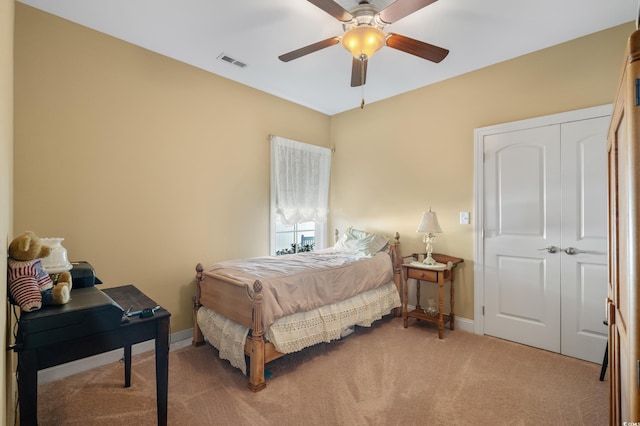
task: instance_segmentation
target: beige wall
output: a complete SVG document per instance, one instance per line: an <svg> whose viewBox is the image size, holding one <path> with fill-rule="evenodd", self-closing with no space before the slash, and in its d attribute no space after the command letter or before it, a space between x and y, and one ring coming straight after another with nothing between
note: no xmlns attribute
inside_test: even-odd
<svg viewBox="0 0 640 426"><path fill-rule="evenodd" d="M612 102L630 24L596 34L405 94L331 117L301 107L43 13L18 3L16 7L15 145L15 232L31 229L44 236L63 236L71 258L90 260L107 286L134 283L172 312L172 332L190 328L193 264L268 253L269 157L267 134L271 133L320 145L336 147L332 165L331 228L352 225L386 233L400 232L403 254L424 250L421 239L415 232L422 211L431 206L438 214L444 233L438 237L435 250L465 258L465 264L458 275L456 309L459 316L473 319L473 226L458 224L458 211L473 210L473 128Z"/></svg>
<svg viewBox="0 0 640 426"><path fill-rule="evenodd" d="M194 293L195 264L199 261L206 263L224 259L269 254L269 133L328 147L329 117L85 28L16 3L15 148L15 231L32 230L42 236L63 236L70 259L91 261L105 287L133 283L172 313L172 333L192 327L191 297Z"/></svg>
<svg viewBox="0 0 640 426"><path fill-rule="evenodd" d="M13 129L13 40L14 18L14 0L0 0L0 271L6 271L6 248L11 237L11 226L13 203L12 199ZM7 407L13 407L14 397L14 381L11 379L15 370L10 352L4 350L11 334L10 325L10 311L7 307L6 297L0 305L0 341L3 345L3 349L0 354L0 384L0 414L0 425L13 424L13 410L8 410ZM6 273L2 272L0 276L0 287L6 289Z"/></svg>
<svg viewBox="0 0 640 426"><path fill-rule="evenodd" d="M473 319L473 280L474 232L473 225L459 225L459 211L470 211L473 219L474 197L474 128L609 103L613 102L622 62L626 39L635 28L628 24L569 42L417 90L332 117L332 139L336 149L333 159L331 202L333 226L341 229L351 224L389 233L397 230L401 235L402 255L425 251L421 235L416 234L422 211L431 207L437 214L443 233L438 235L433 251L464 258L465 262L457 275L456 290L456 312L459 317Z"/></svg>

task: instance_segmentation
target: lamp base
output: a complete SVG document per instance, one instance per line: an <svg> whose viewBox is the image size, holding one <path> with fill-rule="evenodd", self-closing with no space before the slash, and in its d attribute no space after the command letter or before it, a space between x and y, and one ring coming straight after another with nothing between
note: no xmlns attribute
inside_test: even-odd
<svg viewBox="0 0 640 426"><path fill-rule="evenodd" d="M436 238L435 234L430 232L424 236L424 241L426 245L426 256L423 261L424 265L429 265L431 266L436 264L437 263L432 257L433 242L435 242Z"/></svg>
<svg viewBox="0 0 640 426"><path fill-rule="evenodd" d="M435 265L438 263L435 261L436 260L432 258L431 253L428 253L427 255L422 262L423 264L428 265Z"/></svg>

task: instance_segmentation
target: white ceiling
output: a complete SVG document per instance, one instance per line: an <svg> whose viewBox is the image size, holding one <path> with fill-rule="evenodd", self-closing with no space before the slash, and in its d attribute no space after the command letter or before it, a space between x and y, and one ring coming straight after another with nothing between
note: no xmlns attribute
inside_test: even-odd
<svg viewBox="0 0 640 426"><path fill-rule="evenodd" d="M367 83L363 88L350 88L351 56L341 45L333 46L287 63L277 60L281 54L342 33L342 24L307 0L19 0L23 3L186 63L329 115L358 107L363 93L368 104L515 57L621 24L636 20L638 0L440 0L388 26L384 31L397 33L448 49L450 53L441 63L436 64L385 46L369 59ZM248 65L244 69L216 58L223 53ZM337 0L346 10L354 7L358 0ZM381 9L392 0L372 0Z"/></svg>

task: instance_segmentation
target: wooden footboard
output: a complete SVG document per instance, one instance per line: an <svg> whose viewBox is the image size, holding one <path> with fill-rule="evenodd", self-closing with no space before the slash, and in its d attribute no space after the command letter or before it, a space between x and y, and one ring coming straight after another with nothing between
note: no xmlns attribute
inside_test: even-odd
<svg viewBox="0 0 640 426"><path fill-rule="evenodd" d="M205 306L226 317L250 329L250 334L245 344L245 354L250 357L249 370L249 388L256 393L267 386L264 378L265 364L284 355L276 350L272 344L264 342L264 331L262 325L262 283L257 279L252 286L237 280L216 273L205 271L201 263L196 266L196 293L193 298L194 308L193 314L194 322L192 345L199 346L205 343L204 337L197 320L197 313L201 306ZM389 243L389 253L391 257L393 268L393 279L400 295L402 294L401 264L402 260L399 245L399 235L396 231L394 241ZM395 316L401 316L401 308L396 308L394 312Z"/></svg>
<svg viewBox="0 0 640 426"><path fill-rule="evenodd" d="M262 327L262 284L258 279L254 282L251 289L246 283L221 275L205 271L201 263L196 268L196 274L197 286L194 298L194 335L192 345L198 346L204 343L204 337L197 321L197 312L201 306L205 306L226 317L250 329L251 332L244 350L250 358L250 379L249 388L256 393L267 385L264 378L265 350L264 334ZM206 278L208 285L201 285Z"/></svg>

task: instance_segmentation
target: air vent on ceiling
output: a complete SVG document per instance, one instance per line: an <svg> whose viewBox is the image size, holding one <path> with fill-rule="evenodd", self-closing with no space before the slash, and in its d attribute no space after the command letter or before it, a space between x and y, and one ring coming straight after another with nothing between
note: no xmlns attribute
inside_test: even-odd
<svg viewBox="0 0 640 426"><path fill-rule="evenodd" d="M229 56L224 53L222 53L216 58L218 59L229 63L239 67L244 69L247 65L246 63L239 61Z"/></svg>

